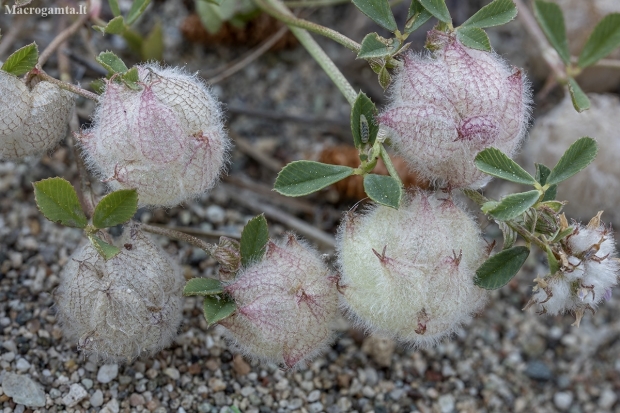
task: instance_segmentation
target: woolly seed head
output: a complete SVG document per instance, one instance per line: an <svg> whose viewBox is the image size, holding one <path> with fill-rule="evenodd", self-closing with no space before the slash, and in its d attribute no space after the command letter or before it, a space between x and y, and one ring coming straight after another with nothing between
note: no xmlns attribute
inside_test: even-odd
<svg viewBox="0 0 620 413"><path fill-rule="evenodd" d="M572 234L568 236L565 243L564 252L567 256L565 265L555 274L551 274L541 279L534 279L538 283L534 288L535 293L531 302L537 304L542 314L547 313L553 315L569 312L577 316L576 325L578 325L586 310L593 312L603 300L610 298L612 289L617 283L620 272L620 263L616 257L616 249L612 230L600 222L601 211L597 216L593 218L587 226L578 225Z"/></svg>
<svg viewBox="0 0 620 413"><path fill-rule="evenodd" d="M135 91L111 79L108 83L93 120L93 127L82 134L82 144L88 164L93 172L113 189L137 188L140 204L171 207L196 197L213 187L226 163L229 140L225 132L220 106L204 83L195 75L190 75L177 68L162 68L157 65L151 64L137 67L142 90Z"/></svg>
<svg viewBox="0 0 620 413"><path fill-rule="evenodd" d="M135 228L125 229L121 243L123 252L106 262L89 243L79 248L72 256L60 275L60 285L54 294L59 317L65 336L70 340L78 343L78 347L87 354L106 361L130 361L142 355L152 355L169 345L176 335L182 316L182 290L184 282L179 266L174 263L144 234Z"/></svg>
<svg viewBox="0 0 620 413"><path fill-rule="evenodd" d="M423 177L442 186L480 188L491 178L477 169L473 161L478 152L488 147L494 147L512 156L516 151L527 129L531 99L528 85L521 70L508 67L497 54L466 48L453 35L432 31L428 37L438 49L431 55L406 55L403 66L395 77L391 91L391 102L379 117L380 124L390 132L396 148L408 161L412 169Z"/></svg>
<svg viewBox="0 0 620 413"><path fill-rule="evenodd" d="M324 350L334 337L330 325L337 314L338 296L334 278L318 253L289 234L281 243L269 242L264 259L240 271L236 279L226 287L226 291L235 299L238 309L232 317L220 323L228 329L230 340L242 351L251 357L268 362L272 362L291 368L296 368L301 366Z"/></svg>
<svg viewBox="0 0 620 413"><path fill-rule="evenodd" d="M359 325L371 331L391 336L417 347L431 345L451 334L474 313L480 311L486 300L486 291L473 284L475 271L488 255L477 225L462 209L448 199L438 199L434 193L420 191L407 196L398 210L382 206L373 206L363 214L348 213L338 231L337 249L345 309Z"/></svg>
<svg viewBox="0 0 620 413"><path fill-rule="evenodd" d="M18 159L33 155L39 155L52 148L65 136L69 117L74 106L74 95L49 82L43 81L36 83L31 90L16 76L0 70L0 113L2 113L2 120L0 124L0 159Z"/></svg>

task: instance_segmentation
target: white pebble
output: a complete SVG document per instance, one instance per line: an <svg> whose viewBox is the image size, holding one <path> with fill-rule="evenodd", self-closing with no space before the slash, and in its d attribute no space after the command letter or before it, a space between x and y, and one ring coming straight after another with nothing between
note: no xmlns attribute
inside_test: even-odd
<svg viewBox="0 0 620 413"><path fill-rule="evenodd" d="M562 392L556 392L553 397L553 400L556 407L561 410L565 410L569 408L571 405L573 400L573 396L572 392L568 391L564 391Z"/></svg>
<svg viewBox="0 0 620 413"><path fill-rule="evenodd" d="M180 377L180 372L175 368L169 367L164 370L164 374L165 374L174 380L178 380Z"/></svg>
<svg viewBox="0 0 620 413"><path fill-rule="evenodd" d="M217 205L210 205L206 210L206 214L207 218L211 223L216 224L220 224L224 222L225 218L225 210L219 206Z"/></svg>
<svg viewBox="0 0 620 413"><path fill-rule="evenodd" d="M310 404L319 400L321 395L321 391L319 390L313 390L308 396L307 400Z"/></svg>
<svg viewBox="0 0 620 413"><path fill-rule="evenodd" d="M611 408L617 400L617 396L615 392L611 389L610 388L606 388L601 394L598 403L600 408L607 410Z"/></svg>
<svg viewBox="0 0 620 413"><path fill-rule="evenodd" d="M98 407L102 405L104 400L102 391L98 389L95 392L91 397L90 400L90 404L94 407Z"/></svg>
<svg viewBox="0 0 620 413"><path fill-rule="evenodd" d="M69 393L65 395L62 399L62 403L68 407L72 407L78 404L82 400L88 396L87 391L79 384L75 383L70 386Z"/></svg>
<svg viewBox="0 0 620 413"><path fill-rule="evenodd" d="M107 364L101 366L97 374L97 381L101 383L108 383L117 377L118 373L118 364Z"/></svg>
<svg viewBox="0 0 620 413"><path fill-rule="evenodd" d="M23 372L27 371L31 366L29 362L23 358L19 358L16 363L16 368L18 371Z"/></svg>
<svg viewBox="0 0 620 413"><path fill-rule="evenodd" d="M439 397L438 402L440 409L441 413L451 413L454 411L455 407L455 401L453 396L451 395L443 395Z"/></svg>

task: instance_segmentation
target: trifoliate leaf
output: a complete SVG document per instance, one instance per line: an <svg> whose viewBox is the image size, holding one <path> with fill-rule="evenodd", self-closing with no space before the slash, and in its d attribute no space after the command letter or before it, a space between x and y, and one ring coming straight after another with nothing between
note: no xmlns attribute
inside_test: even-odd
<svg viewBox="0 0 620 413"><path fill-rule="evenodd" d="M582 137L570 146L560 159L547 179L546 185L557 184L569 178L587 167L593 161L596 156L598 151L598 147L594 139L587 137Z"/></svg>
<svg viewBox="0 0 620 413"><path fill-rule="evenodd" d="M550 43L558 53L563 62L568 66L570 63L570 56L563 13L561 9L557 4L540 0L534 1L534 10L536 18Z"/></svg>
<svg viewBox="0 0 620 413"><path fill-rule="evenodd" d="M363 13L370 18L376 23L383 27L391 32L395 32L398 28L389 4L388 0L352 0L353 4Z"/></svg>
<svg viewBox="0 0 620 413"><path fill-rule="evenodd" d="M487 174L517 183L532 185L536 184L538 182L532 176L514 161L498 149L491 147L478 153L475 159L475 163L476 167Z"/></svg>
<svg viewBox="0 0 620 413"><path fill-rule="evenodd" d="M578 64L580 67L584 68L592 65L612 52L612 51L620 46L620 13L611 13L604 17L596 26L587 41L579 57Z"/></svg>

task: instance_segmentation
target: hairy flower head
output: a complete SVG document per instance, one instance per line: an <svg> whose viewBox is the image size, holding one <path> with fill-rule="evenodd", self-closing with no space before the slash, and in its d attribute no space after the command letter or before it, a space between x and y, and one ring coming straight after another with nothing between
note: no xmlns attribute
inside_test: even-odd
<svg viewBox="0 0 620 413"><path fill-rule="evenodd" d="M449 199L438 199L435 193L421 191L408 195L398 210L382 206L371 207L365 214L348 213L338 231L337 249L345 309L359 325L369 330L391 336L416 346L431 345L451 334L474 313L480 311L486 300L486 291L473 284L475 271L488 255L476 223L459 207Z"/></svg>
<svg viewBox="0 0 620 413"><path fill-rule="evenodd" d="M430 38L436 48L432 55L406 55L402 67L396 76L391 91L391 102L379 117L380 125L389 131L396 148L410 164L411 168L421 176L442 186L478 188L486 184L491 178L477 169L474 164L475 154L488 147L496 147L511 156L515 153L526 132L529 116L530 93L522 70L508 67L496 54L467 48L458 41L455 36L432 30Z"/></svg>
<svg viewBox="0 0 620 413"><path fill-rule="evenodd" d="M264 258L241 270L236 278L224 290L234 298L238 308L233 316L220 322L228 331L232 342L250 357L294 368L301 366L324 350L334 337L330 326L337 314L338 296L334 278L318 253L289 234L282 243L269 242Z"/></svg>
<svg viewBox="0 0 620 413"><path fill-rule="evenodd" d="M140 204L171 207L202 194L214 185L226 162L229 141L224 129L220 106L204 83L195 75L190 75L177 68L163 68L152 64L138 67L141 90L134 90L113 80L109 80L93 120L93 127L82 134L82 142L88 164L97 176L108 183L112 189L137 188Z"/></svg>

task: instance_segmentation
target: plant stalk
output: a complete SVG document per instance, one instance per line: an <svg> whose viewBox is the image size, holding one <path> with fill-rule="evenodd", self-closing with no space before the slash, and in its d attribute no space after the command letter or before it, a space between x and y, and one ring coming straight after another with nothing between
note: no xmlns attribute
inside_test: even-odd
<svg viewBox="0 0 620 413"><path fill-rule="evenodd" d="M316 61L335 84L351 105L354 104L357 94L353 88L338 68L306 30L294 25L292 21L304 21L294 17L288 8L282 4L279 0L255 0L258 6L278 19L285 18L284 22L288 25L291 31ZM319 34L326 35L327 32L320 31ZM323 28L331 32L338 33L330 29ZM341 38L349 39L337 33ZM315 25L319 27L323 26Z"/></svg>
<svg viewBox="0 0 620 413"><path fill-rule="evenodd" d="M57 85L62 89L67 90L71 92L82 96L92 100L98 102L100 97L96 94L83 89L75 85L70 84L57 79L49 75L41 69L35 68L30 72L30 75L39 77L44 80Z"/></svg>
<svg viewBox="0 0 620 413"><path fill-rule="evenodd" d="M145 231L160 235L166 236L170 238L182 241L199 248L212 255L215 249L216 249L216 245L208 243L198 238L183 232L164 227L146 224L140 224L141 228Z"/></svg>

